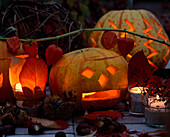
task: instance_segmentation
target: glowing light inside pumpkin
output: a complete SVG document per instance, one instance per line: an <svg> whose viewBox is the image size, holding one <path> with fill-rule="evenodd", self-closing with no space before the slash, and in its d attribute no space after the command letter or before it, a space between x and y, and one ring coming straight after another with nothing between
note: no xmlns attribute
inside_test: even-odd
<svg viewBox="0 0 170 137"><path fill-rule="evenodd" d="M81 73L83 75L88 78L91 78L95 71L89 68L84 69Z"/></svg>
<svg viewBox="0 0 170 137"><path fill-rule="evenodd" d="M117 26L109 19L108 21L113 28L116 29L117 29Z"/></svg>
<svg viewBox="0 0 170 137"><path fill-rule="evenodd" d="M108 80L108 78L102 73L100 76L100 77L98 81L103 88L106 84Z"/></svg>
<svg viewBox="0 0 170 137"><path fill-rule="evenodd" d="M92 42L94 43L93 47L96 47L97 44L95 40L94 39L95 35L101 31L96 31L91 38ZM99 28L101 28L100 22L98 25L99 25Z"/></svg>
<svg viewBox="0 0 170 137"><path fill-rule="evenodd" d="M17 83L15 86L16 91L19 92L23 92L21 83Z"/></svg>
<svg viewBox="0 0 170 137"><path fill-rule="evenodd" d="M118 69L112 65L108 67L107 69L113 76L118 70Z"/></svg>
<svg viewBox="0 0 170 137"><path fill-rule="evenodd" d="M162 37L164 41L167 41L167 38L163 35L161 33L162 29L161 25L159 25L157 21L153 19L152 18L153 22L154 22L158 25L159 29L158 31L158 35ZM167 52L166 53L163 57L163 59L167 64L168 62L167 58L166 60L166 55L167 57L170 51L169 47L165 44L162 45L165 46L167 48Z"/></svg>
<svg viewBox="0 0 170 137"><path fill-rule="evenodd" d="M3 85L3 73L0 73L0 89Z"/></svg>
<svg viewBox="0 0 170 137"><path fill-rule="evenodd" d="M91 92L89 93L82 93L82 98L84 98L88 96L96 94L96 92Z"/></svg>
<svg viewBox="0 0 170 137"><path fill-rule="evenodd" d="M112 99L119 98L120 94L120 90L109 90L105 91L100 91L96 92L82 93L82 101L90 101L99 100L103 100Z"/></svg>
<svg viewBox="0 0 170 137"><path fill-rule="evenodd" d="M127 24L131 27L130 28L126 30L130 31L134 31L135 29L135 28L132 24L131 22L126 19L124 20L126 23ZM126 32L125 34L125 32L123 33L122 34L120 37L125 37Z"/></svg>

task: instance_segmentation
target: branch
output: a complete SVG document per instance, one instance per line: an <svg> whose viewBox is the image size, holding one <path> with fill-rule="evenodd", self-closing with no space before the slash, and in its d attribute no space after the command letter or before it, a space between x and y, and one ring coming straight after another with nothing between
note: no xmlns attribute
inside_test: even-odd
<svg viewBox="0 0 170 137"><path fill-rule="evenodd" d="M53 37L42 38L38 39L21 39L21 41L38 41L36 42L41 41L45 41L57 39L68 36L82 32L89 31L115 31L124 32L134 35L138 36L142 38L149 39L160 43L165 44L169 46L170 46L170 43L168 43L163 40L161 40L153 38L137 33L129 31L128 31L125 29L120 29L104 28L84 28L86 29L81 29L77 30L67 33L57 36ZM5 40L9 38L7 38L0 38L0 40Z"/></svg>

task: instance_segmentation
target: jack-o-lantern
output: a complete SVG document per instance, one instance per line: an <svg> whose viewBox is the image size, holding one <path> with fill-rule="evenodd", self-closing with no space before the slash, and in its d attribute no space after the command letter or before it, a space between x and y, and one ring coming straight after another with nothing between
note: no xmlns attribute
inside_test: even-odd
<svg viewBox="0 0 170 137"><path fill-rule="evenodd" d="M112 51L104 49L98 48L85 48L85 49L73 51L63 55L63 56L57 63L52 66L49 77L49 84L50 92L55 95L59 95L65 98L65 99L77 101L78 103L82 103L83 107L86 108L92 107L95 108L100 108L111 107L115 105L120 101L126 97L127 91L127 87L128 83L127 76L128 68L127 61L123 57L116 53Z"/></svg>
<svg viewBox="0 0 170 137"><path fill-rule="evenodd" d="M19 57L12 57L12 60L10 64L9 71L9 78L11 86L12 86L14 95L17 100L25 101L25 102L31 100L33 101L41 99L44 97L45 97L45 89L48 76L48 69L46 63L42 59L34 57L21 58Z"/></svg>
<svg viewBox="0 0 170 137"><path fill-rule="evenodd" d="M168 37L160 23L156 17L151 12L144 10L120 10L118 11L114 10L116 11L111 11L102 16L97 23L95 27L96 28L107 28L120 29L124 29L147 36L158 39L163 40L167 42L169 42L169 41ZM167 65L168 61L170 58L170 48L166 45L152 40L141 38L138 36L126 33L126 37L131 38L135 41L135 45L132 51L127 55L126 59L129 60L135 54L139 51L143 50L145 55L147 58L149 62L153 67L153 69L163 68ZM104 47L101 42L101 39L104 31L93 31L90 36L89 39L89 46L95 47L99 47L103 48ZM123 37L125 37L125 32L121 32L115 31L116 34L118 38ZM109 49L119 53L118 46L116 45Z"/></svg>
<svg viewBox="0 0 170 137"><path fill-rule="evenodd" d="M11 86L9 80L9 66L12 58L12 54L9 52L8 51L6 42L2 41L0 41L0 66L1 64L0 69L0 104L2 105L6 103L7 102L13 101L14 98ZM18 51L16 56L23 56L24 52L21 46L19 50L20 51ZM27 54L26 56L28 56Z"/></svg>

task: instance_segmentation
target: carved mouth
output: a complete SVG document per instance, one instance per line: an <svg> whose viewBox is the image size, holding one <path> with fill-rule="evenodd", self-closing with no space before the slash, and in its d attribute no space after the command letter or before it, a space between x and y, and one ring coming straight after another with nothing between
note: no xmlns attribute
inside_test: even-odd
<svg viewBox="0 0 170 137"><path fill-rule="evenodd" d="M82 101L88 101L103 100L112 99L119 98L120 94L120 90L108 90L106 91L102 91L94 92L82 93Z"/></svg>

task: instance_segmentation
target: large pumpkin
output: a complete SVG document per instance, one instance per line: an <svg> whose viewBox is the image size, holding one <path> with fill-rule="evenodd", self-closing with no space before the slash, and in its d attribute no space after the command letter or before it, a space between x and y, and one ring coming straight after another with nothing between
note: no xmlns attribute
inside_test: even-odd
<svg viewBox="0 0 170 137"><path fill-rule="evenodd" d="M144 10L120 10L118 11L114 10L116 11L111 11L102 16L97 23L95 27L96 28L107 28L122 29L126 29L126 30L135 32L143 35L162 40L169 42L169 41L168 37L157 18L151 12ZM133 49L130 54L127 55L127 60L128 60L135 54L139 51L143 50L145 55L148 59L149 63L152 65L155 70L159 68L163 68L167 65L168 61L170 58L170 49L167 45L151 40L149 40L130 34L127 33L126 36L135 40L135 45ZM101 38L103 34L104 31L93 31L90 36L89 39L89 46L95 47L99 47L103 48L104 47L101 43ZM117 32L116 30L117 37L125 37L125 33L123 32ZM110 49L112 50L119 53L117 45Z"/></svg>
<svg viewBox="0 0 170 137"><path fill-rule="evenodd" d="M128 66L126 61L123 57L116 53L112 51L104 49L98 48L86 48L84 49L75 51L64 54L62 58L56 64L52 66L49 77L49 84L50 92L55 95L59 95L63 97L68 100L74 100L82 104L84 108L90 108L88 107L99 108L111 107L116 104L121 100L125 98L127 91L128 80L127 79Z"/></svg>
<svg viewBox="0 0 170 137"><path fill-rule="evenodd" d="M13 101L13 93L9 80L9 67L12 57L12 53L11 55L8 51L6 42L2 41L0 41L0 104L5 104L7 102ZM20 54L24 54L24 52L22 48L22 46L17 53L18 56L20 56Z"/></svg>

